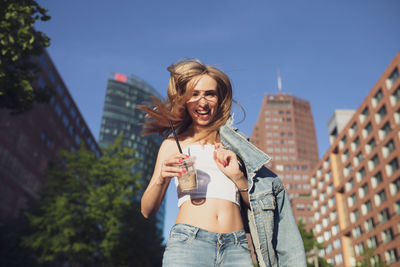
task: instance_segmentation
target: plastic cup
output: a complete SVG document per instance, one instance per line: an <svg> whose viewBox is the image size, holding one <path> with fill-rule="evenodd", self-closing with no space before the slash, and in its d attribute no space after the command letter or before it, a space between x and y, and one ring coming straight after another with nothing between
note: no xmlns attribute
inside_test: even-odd
<svg viewBox="0 0 400 267"><path fill-rule="evenodd" d="M188 191L192 190L197 189L197 177L196 173L195 162L196 158L194 157L190 157L186 159L185 160L184 158L182 163L178 164L179 167L186 170L186 174L182 172L182 176L178 176L178 183L181 190L182 191Z"/></svg>

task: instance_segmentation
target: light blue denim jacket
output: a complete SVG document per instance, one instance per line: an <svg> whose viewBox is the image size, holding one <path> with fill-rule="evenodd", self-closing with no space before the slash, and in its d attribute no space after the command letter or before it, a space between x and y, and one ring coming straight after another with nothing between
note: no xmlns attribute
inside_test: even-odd
<svg viewBox="0 0 400 267"><path fill-rule="evenodd" d="M231 150L242 159L247 171L250 208L247 213L249 227L256 253L258 262L260 267L273 266L307 266L306 261L303 243L286 193L283 184L277 175L264 166L271 158L248 141L247 137L232 126L232 120L228 120L226 124L219 129L221 142L227 149Z"/></svg>

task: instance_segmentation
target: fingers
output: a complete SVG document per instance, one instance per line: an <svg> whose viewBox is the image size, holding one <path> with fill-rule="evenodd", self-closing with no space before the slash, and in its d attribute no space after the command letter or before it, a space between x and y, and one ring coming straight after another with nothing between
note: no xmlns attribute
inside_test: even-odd
<svg viewBox="0 0 400 267"><path fill-rule="evenodd" d="M183 162L183 158L184 160L190 156L183 154L177 154L171 158L166 160L162 163L161 170L161 175L160 173L161 178L171 178L177 176L181 176L183 172L184 174L186 171L186 169L178 166L177 165Z"/></svg>
<svg viewBox="0 0 400 267"><path fill-rule="evenodd" d="M215 144L214 159L215 161L225 167L229 165L230 164L232 159L236 159L236 154L231 151L224 148L223 148L221 144L217 144L216 146Z"/></svg>

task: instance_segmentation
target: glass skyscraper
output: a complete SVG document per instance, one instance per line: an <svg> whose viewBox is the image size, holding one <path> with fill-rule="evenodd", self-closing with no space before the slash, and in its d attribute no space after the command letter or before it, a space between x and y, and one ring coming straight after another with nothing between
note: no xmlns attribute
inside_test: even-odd
<svg viewBox="0 0 400 267"><path fill-rule="evenodd" d="M152 102L151 96L155 96L162 99L161 95L153 88L148 84L139 78L133 75L128 76L120 73L114 73L108 80L100 131L99 146L107 146L113 143L119 134L122 134L123 141L123 146L136 149L135 157L140 159L133 169L134 173L140 172L143 186L142 191L143 193L152 176L158 150L162 140L158 135L142 136L141 133L143 128L140 124L145 121L145 113L138 109L138 105L144 104ZM164 201L156 216L158 228L163 231L165 208ZM141 194L137 196L139 202Z"/></svg>

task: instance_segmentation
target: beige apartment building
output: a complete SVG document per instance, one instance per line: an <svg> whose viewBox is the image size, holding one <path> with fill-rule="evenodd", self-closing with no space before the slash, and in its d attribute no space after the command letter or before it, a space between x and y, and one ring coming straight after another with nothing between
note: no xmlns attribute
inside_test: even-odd
<svg viewBox="0 0 400 267"><path fill-rule="evenodd" d="M392 62L358 108L348 116L346 125L335 116L330 120L331 146L314 169L310 180L313 203L314 222L313 231L318 241L324 244L325 248L320 250L318 254L335 266L353 266L363 258L363 254L367 249L371 249L374 256L370 259L373 266L379 259L390 266L400 266L399 256L400 248L400 172L399 164L400 158L400 81L399 77L400 63L400 53L398 53ZM335 119L339 121L336 125L343 125L335 129Z"/></svg>
<svg viewBox="0 0 400 267"><path fill-rule="evenodd" d="M313 221L310 181L310 174L314 167L319 161L318 154L318 150L313 118L309 102L289 94L279 93L271 95L265 95L257 123L254 126L251 138L251 142L263 151L269 155L272 159L268 167L278 174L281 178L289 195L292 207L296 220L302 220L305 224L307 229L311 229Z"/></svg>

